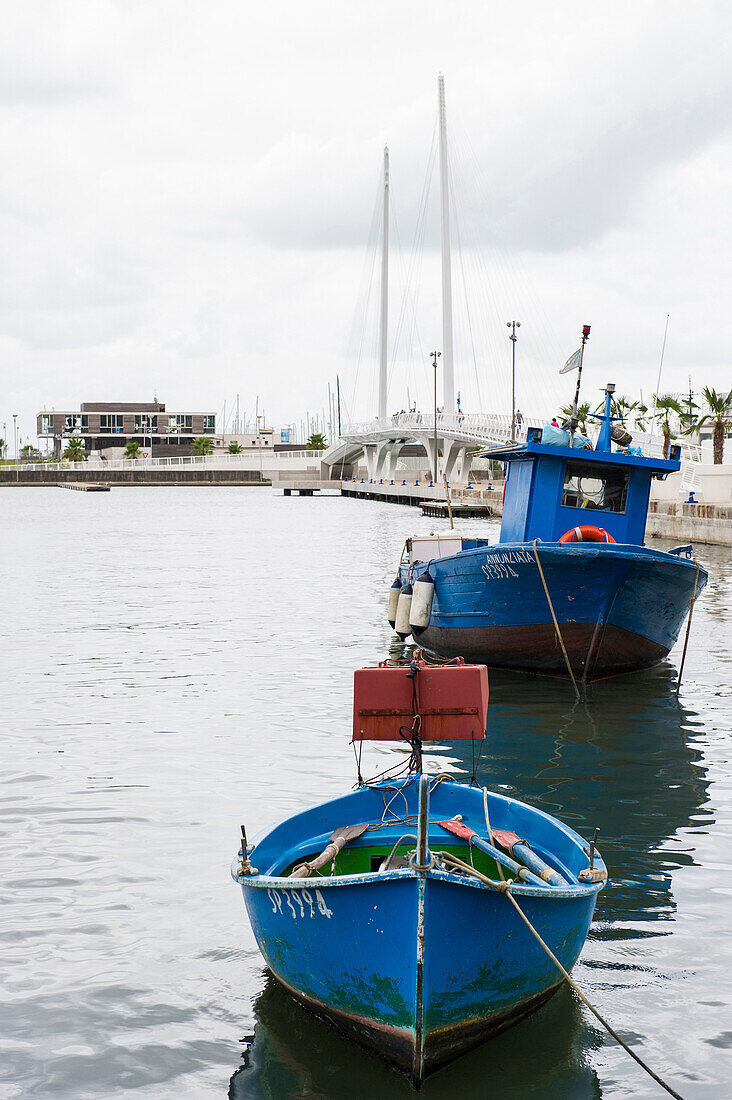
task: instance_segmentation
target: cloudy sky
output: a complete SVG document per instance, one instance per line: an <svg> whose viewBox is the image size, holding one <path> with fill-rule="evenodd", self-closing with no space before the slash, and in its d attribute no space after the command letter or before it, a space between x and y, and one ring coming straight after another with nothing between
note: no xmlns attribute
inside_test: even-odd
<svg viewBox="0 0 732 1100"><path fill-rule="evenodd" d="M455 230L456 372L465 410L507 411L510 352L505 321L521 319L517 388L524 411L554 412L553 402L570 399L573 382L556 371L575 348L582 323L593 325L586 361L588 397L610 378L632 395L655 389L666 315L670 318L661 389L731 385L730 240L732 220L731 8L725 2L496 2L243 3L184 0L32 0L5 8L0 46L0 238L3 258L0 300L1 423L18 413L24 438L32 434L38 409L77 407L82 400L146 400L156 392L170 409L219 411L238 394L249 413L258 394L271 422L284 425L326 405L327 383L340 374L345 404L355 417L374 413L376 332L373 219L384 143L392 152L391 409L429 400L429 351L442 346L435 170L421 251L412 251L434 135L438 72L446 77Z"/></svg>

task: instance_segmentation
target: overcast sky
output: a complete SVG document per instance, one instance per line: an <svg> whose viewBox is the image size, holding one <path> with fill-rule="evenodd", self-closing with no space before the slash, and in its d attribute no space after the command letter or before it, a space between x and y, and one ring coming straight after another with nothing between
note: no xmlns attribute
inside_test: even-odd
<svg viewBox="0 0 732 1100"><path fill-rule="evenodd" d="M147 400L156 392L170 409L219 411L238 394L249 412L258 394L271 422L285 425L326 404L327 383L340 374L345 402L356 417L375 413L375 295L365 302L373 245L372 223L383 145L391 147L394 222L391 308L393 336L403 307L403 283L433 141L439 72L445 73L455 213L456 379L466 410L507 411L510 350L505 321L521 319L517 392L525 411L553 413L553 402L572 398L573 378L556 372L575 348L582 323L593 325L586 358L588 397L611 378L623 393L654 392L666 314L670 319L661 390L730 385L732 176L732 8L724 2L539 3L277 3L80 0L29 2L4 7L0 54L1 422L19 413L24 438L34 433L34 414L43 407L75 408L84 400ZM392 350L390 409L429 400L428 351L442 346L434 195L420 267L415 325Z"/></svg>

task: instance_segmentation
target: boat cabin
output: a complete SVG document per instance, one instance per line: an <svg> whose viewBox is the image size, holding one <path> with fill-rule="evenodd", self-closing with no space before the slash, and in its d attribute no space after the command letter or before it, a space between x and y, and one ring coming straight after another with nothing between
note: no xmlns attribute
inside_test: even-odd
<svg viewBox="0 0 732 1100"><path fill-rule="evenodd" d="M520 543L537 539L547 542L557 542L563 534L577 527L590 525L604 529L617 543L643 545L652 478L663 479L680 468L680 446L672 446L670 459L657 459L631 453L625 448L613 451L611 435L611 398L615 386L607 386L604 413L600 416L601 428L595 447L578 447L578 437L570 447L569 433L559 433L553 429L528 428L526 445L485 451L480 456L507 463L506 483L500 543ZM559 437L560 443L547 442Z"/></svg>

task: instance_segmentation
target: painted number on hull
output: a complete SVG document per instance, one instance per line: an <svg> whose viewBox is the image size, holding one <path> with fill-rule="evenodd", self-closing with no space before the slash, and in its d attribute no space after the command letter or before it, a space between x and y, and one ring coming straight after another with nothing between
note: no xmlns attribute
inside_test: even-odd
<svg viewBox="0 0 732 1100"><path fill-rule="evenodd" d="M519 551L509 551L509 552L489 554L486 557L486 562L481 568L489 579L505 579L511 577L518 578L519 574L512 568L513 565L522 564L531 564L534 560L527 552Z"/></svg>
<svg viewBox="0 0 732 1100"><path fill-rule="evenodd" d="M285 902L294 920L308 915L312 918L317 914L329 919L333 916L320 890L288 891L281 893L268 888L267 894L273 907L273 913L284 913Z"/></svg>

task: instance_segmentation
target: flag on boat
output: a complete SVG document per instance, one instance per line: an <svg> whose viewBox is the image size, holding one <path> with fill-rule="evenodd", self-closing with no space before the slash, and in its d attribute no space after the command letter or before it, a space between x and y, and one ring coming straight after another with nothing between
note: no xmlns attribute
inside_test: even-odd
<svg viewBox="0 0 732 1100"><path fill-rule="evenodd" d="M559 373L566 373L580 366L582 350L580 347L567 361L564 366L560 369Z"/></svg>

